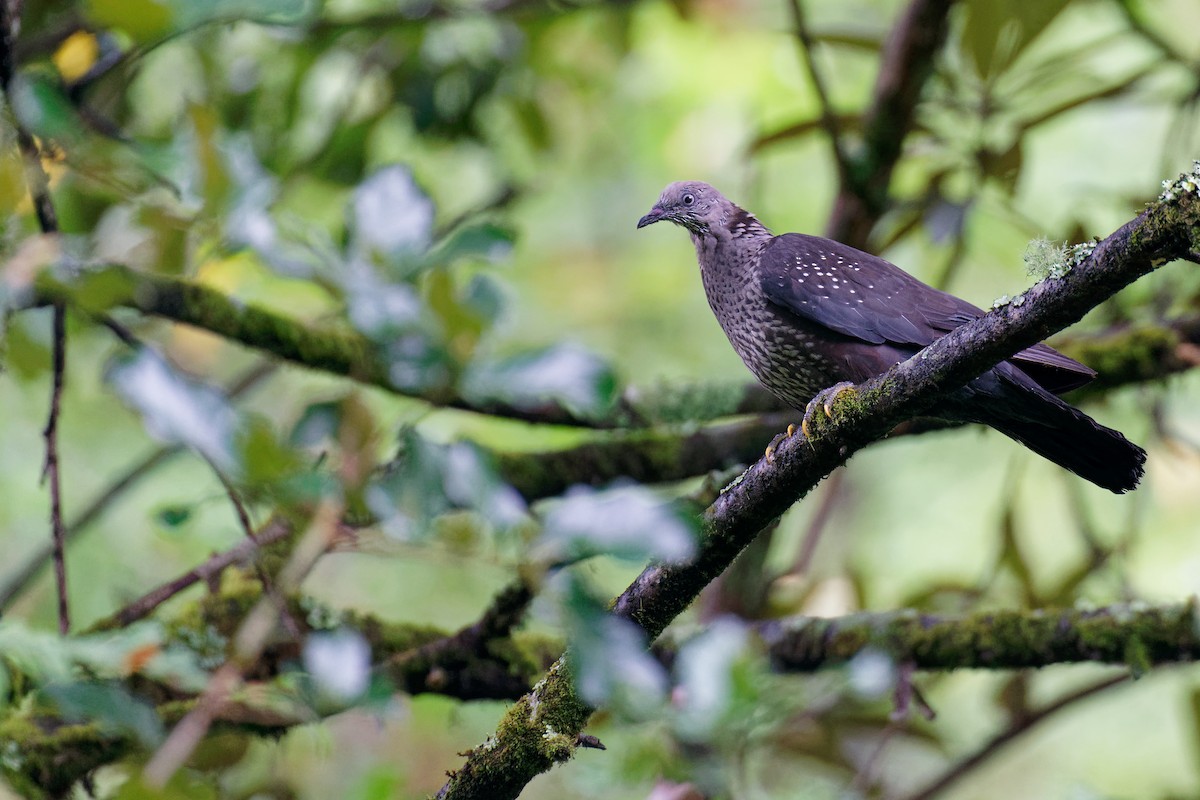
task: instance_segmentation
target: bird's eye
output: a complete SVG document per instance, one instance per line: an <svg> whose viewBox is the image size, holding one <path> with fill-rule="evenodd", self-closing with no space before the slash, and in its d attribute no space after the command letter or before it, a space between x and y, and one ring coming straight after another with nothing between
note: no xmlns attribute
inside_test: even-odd
<svg viewBox="0 0 1200 800"><path fill-rule="evenodd" d="M693 205L695 201L695 196L689 193L682 196L682 203L687 206Z"/></svg>

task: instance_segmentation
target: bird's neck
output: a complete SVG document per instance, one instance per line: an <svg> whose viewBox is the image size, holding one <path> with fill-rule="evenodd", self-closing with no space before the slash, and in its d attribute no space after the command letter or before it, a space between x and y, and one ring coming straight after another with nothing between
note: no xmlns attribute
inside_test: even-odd
<svg viewBox="0 0 1200 800"><path fill-rule="evenodd" d="M700 230L691 230L691 236L701 264L709 263L731 250L743 251L749 249L757 249L773 236L771 231L749 212L731 204L730 213L722 217L719 222Z"/></svg>

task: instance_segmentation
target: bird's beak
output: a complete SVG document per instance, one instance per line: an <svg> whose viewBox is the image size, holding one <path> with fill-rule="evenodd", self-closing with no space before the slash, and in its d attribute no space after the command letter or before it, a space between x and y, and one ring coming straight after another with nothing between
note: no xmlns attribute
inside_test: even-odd
<svg viewBox="0 0 1200 800"><path fill-rule="evenodd" d="M639 229L659 221L665 218L665 211L661 206L656 204L650 211L638 221L637 228Z"/></svg>

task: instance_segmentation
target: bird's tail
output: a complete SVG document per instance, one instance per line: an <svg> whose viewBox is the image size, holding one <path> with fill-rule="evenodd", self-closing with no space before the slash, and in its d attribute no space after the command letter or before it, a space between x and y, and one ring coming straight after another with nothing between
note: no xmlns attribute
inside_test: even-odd
<svg viewBox="0 0 1200 800"><path fill-rule="evenodd" d="M987 420L988 424L1045 458L1095 484L1116 493L1124 493L1135 488L1143 474L1146 454L1142 448L1126 439L1120 432L1101 425L1084 413L1051 394L1040 390L1034 392L1042 402L1022 407L1026 413Z"/></svg>

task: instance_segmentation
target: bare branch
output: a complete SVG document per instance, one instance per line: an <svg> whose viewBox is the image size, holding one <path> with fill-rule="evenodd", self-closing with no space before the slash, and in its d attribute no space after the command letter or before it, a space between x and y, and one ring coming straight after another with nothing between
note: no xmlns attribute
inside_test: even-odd
<svg viewBox="0 0 1200 800"><path fill-rule="evenodd" d="M66 307L62 301L52 303L53 316L52 387L48 420L43 433L46 447L42 478L49 483L52 548L56 584L59 630L64 636L70 629L70 613L67 592L65 557L65 526L63 520L57 432L66 367ZM57 217L49 189L49 179L42 165L40 149L32 134L14 117L17 142L23 159L25 180L43 234L58 233ZM7 0L0 4L0 87L7 107L11 108L12 84L15 77L15 47L21 21L22 1Z"/></svg>

